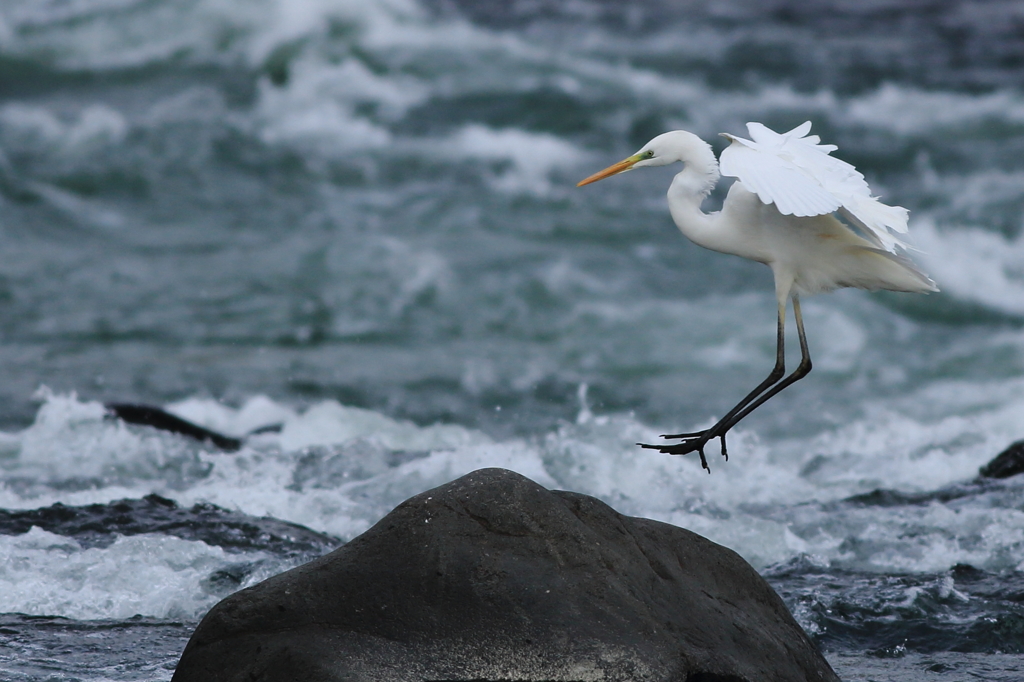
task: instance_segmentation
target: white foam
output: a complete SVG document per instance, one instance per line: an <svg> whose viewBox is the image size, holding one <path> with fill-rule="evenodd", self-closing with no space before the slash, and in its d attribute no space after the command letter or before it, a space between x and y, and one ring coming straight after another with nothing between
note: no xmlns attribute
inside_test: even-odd
<svg viewBox="0 0 1024 682"><path fill-rule="evenodd" d="M61 119L46 107L15 102L0 106L0 139L7 150L12 151L30 150L34 153L54 154L59 158L72 159L78 157L85 157L107 148L121 144L128 133L129 124L121 113L105 104L92 104L85 107L69 120Z"/></svg>
<svg viewBox="0 0 1024 682"><path fill-rule="evenodd" d="M406 27L413 27L417 34L430 33L427 18L415 0L263 0L266 8L258 19L260 23L246 42L246 51L250 64L260 64L276 49L283 45L293 45L302 40L317 37L330 30L332 22L338 27L343 27L366 44L381 43L380 36L396 36ZM252 2L238 0L228 5L232 19L252 16Z"/></svg>
<svg viewBox="0 0 1024 682"><path fill-rule="evenodd" d="M845 123L910 135L996 120L1013 124L1024 121L1024 98L1010 90L981 94L938 92L891 84L848 98L828 91L802 92L784 84L720 91L696 79L633 66L621 57L639 50L593 26L552 46L533 36L489 30L453 16L434 17L413 0L196 0L182 4L109 0L104 3L66 3L59 8L29 0L9 0L0 7L0 35L8 34L4 54L43 59L69 69L111 69L172 61L263 68L274 55L288 53L288 81L281 86L261 85L255 119L266 142L300 144L305 150L342 152L393 144L385 126L354 110L356 104L372 104L379 119L393 120L432 94L453 95L463 92L522 91L542 84L573 92L617 92L687 114L667 125L686 127L702 135L742 131L742 122L779 111L800 111L810 117L834 117ZM682 34L674 32L655 36L639 51L667 58L666 51L691 55L726 48L722 38ZM537 183L509 177L505 183L534 192Z"/></svg>
<svg viewBox="0 0 1024 682"><path fill-rule="evenodd" d="M553 135L542 133L532 133L513 128L496 130L477 124L466 125L449 139L442 141L436 146L438 153L453 159L475 159L485 161L509 161L509 167L493 171L488 179L491 186L497 190L512 193L527 193L539 195L550 195L553 190L549 176L555 169L567 169L575 167L586 155L575 147Z"/></svg>
<svg viewBox="0 0 1024 682"><path fill-rule="evenodd" d="M281 446L287 450L296 450L316 444L330 444L343 443L359 438L373 439L385 447L394 450L445 450L489 441L481 434L472 432L462 427L453 425L438 425L419 427L409 422L398 421L369 410L344 406L334 401L327 401L311 408L298 418L287 422L281 436Z"/></svg>
<svg viewBox="0 0 1024 682"><path fill-rule="evenodd" d="M9 148L16 142L28 146L43 146L52 144L59 140L67 134L67 126L45 107L28 105L15 102L6 104L0 108L0 121L2 121L5 145Z"/></svg>
<svg viewBox="0 0 1024 682"><path fill-rule="evenodd" d="M263 555L229 555L219 548L164 535L140 535L118 538L107 548L83 548L73 539L53 534L34 527L29 532L14 536L0 536L0 592L3 596L3 611L37 615L60 616L77 619L126 619L136 615L164 618L194 619L214 604L222 596L203 589L203 582L213 572L239 562L259 560ZM277 571L286 567L282 562L275 562Z"/></svg>
<svg viewBox="0 0 1024 682"><path fill-rule="evenodd" d="M851 99L844 108L846 121L890 130L904 136L916 135L941 129L974 125L993 120L1018 124L1024 121L1024 99L1014 91L1003 90L982 94L941 91L929 91L903 85L885 84L874 91Z"/></svg>
<svg viewBox="0 0 1024 682"><path fill-rule="evenodd" d="M110 486L121 488L144 481L159 481L166 484L169 478L176 478L191 466L202 468L195 445L157 432L143 432L128 428L121 421L105 421L106 410L101 403L78 401L75 395L56 395L43 388L38 395L44 399L33 425L16 435L7 434L4 440L4 449L8 455L5 468L14 470L17 476L35 479L38 483L59 488L73 482L79 487L84 484L93 489Z"/></svg>
<svg viewBox="0 0 1024 682"><path fill-rule="evenodd" d="M189 421L221 433L237 436L241 436L260 428L273 425L282 424L287 420L296 418L297 414L294 410L273 401L265 396L259 395L247 399L240 408L233 408L213 399L192 398L167 405L165 409L169 412Z"/></svg>
<svg viewBox="0 0 1024 682"><path fill-rule="evenodd" d="M285 424L281 433L255 437L237 455L207 452L182 438L103 421L101 406L47 393L34 425L19 434L4 434L0 450L5 477L39 479L27 492L11 485L0 491L0 506L13 508L106 501L158 492L186 505L204 501L257 516L273 516L349 539L370 526L404 499L481 467L505 467L548 486L595 495L622 512L682 525L733 548L759 568L803 554L872 570L929 570L951 560L982 566L1014 566L1024 561L1018 517L980 504L968 513L912 507L872 507L824 510L823 505L878 488L927 491L974 477L978 467L1016 437L1024 412L1024 380L983 383L934 381L899 397L879 399L858 420L799 439L764 443L742 425L730 434L731 461L720 459L715 442L707 447L713 475L703 473L696 456L672 457L637 448L636 442L658 442L657 432L625 415L595 415L582 388L580 418L538 440L497 442L474 430L452 425L420 426L328 400L301 412L258 397L236 409L208 400L193 399L173 406L178 413L209 426L240 434L269 420ZM119 476L98 477L91 489L68 492L59 485L70 471L95 476L113 468ZM970 543L945 541L966 534L984 538ZM182 472L201 466L199 474L184 476Z"/></svg>
<svg viewBox="0 0 1024 682"><path fill-rule="evenodd" d="M303 58L290 65L290 76L285 86L272 85L266 80L260 81L258 105L255 112L260 137L269 144L287 143L302 148L305 152L334 156L350 153L355 150L385 147L393 140L387 128L357 115L355 109L360 103L371 102L378 106L380 115L398 117L411 106L425 99L427 92L425 86L409 77L398 75L383 76L372 73L360 60L348 59L336 65Z"/></svg>
<svg viewBox="0 0 1024 682"><path fill-rule="evenodd" d="M357 535L406 498L474 470L489 466L503 466L551 484L537 453L518 442L499 444L481 433L460 426L439 424L423 427L367 410L325 400L300 413L282 407L265 398L255 398L236 411L212 401L192 400L174 407L176 412L213 428L230 428L237 434L266 423L283 422L282 433L262 436L241 452L233 456L203 455L204 460L212 466L210 475L187 490L167 493L184 504L206 501L257 516L270 516L288 520L347 539ZM398 467L387 464L391 452L415 452L419 457ZM306 480L297 475L306 471L314 471Z"/></svg>
<svg viewBox="0 0 1024 682"><path fill-rule="evenodd" d="M1024 315L1024 238L1009 239L995 232L975 227L959 227L955 229L940 229L930 220L920 220L915 225L915 242L922 252L917 258L939 284L943 292L962 300L977 303L994 310L1015 315Z"/></svg>
<svg viewBox="0 0 1024 682"><path fill-rule="evenodd" d="M703 472L696 454L676 458L636 447L637 442L660 442L660 437L651 429L626 418L595 417L580 424L568 425L548 437L544 444L545 462L562 487L599 497L623 513L656 519L688 528L737 551L758 567L784 560L803 549L798 539L787 531L786 524L758 517L738 509L744 505L776 503L783 494L793 502L814 498L815 487L800 479L795 466L773 461L772 452L743 430L734 431L729 441L734 457L728 464L717 453L717 446L711 443L706 450L714 474L710 476Z"/></svg>
<svg viewBox="0 0 1024 682"><path fill-rule="evenodd" d="M802 92L784 84L720 91L697 79L632 66L620 56L634 52L621 44L609 52L606 43L614 38L593 27L552 47L533 36L489 30L450 15L438 19L411 0L197 0L183 5L112 0L107 4L35 8L32 0L12 0L0 8L0 29L15 37L5 45L5 54L42 58L63 68L100 70L166 62L235 65L257 71L286 53L287 80L276 85L262 78L253 110L226 113L222 118L269 144L295 148L312 167L319 168L327 158L369 164L360 154L417 154L498 162L485 178L496 191L551 196L572 186L550 181L553 170L573 168L573 173L588 171L589 156L562 138L515 129L495 130L476 124L466 125L448 138L427 143L395 136L388 126L431 97L450 97L465 93L514 93L554 87L575 95L616 93L683 114L665 121L667 127L683 127L709 138L720 132L742 132L742 123L778 112L798 111L810 118L833 118L845 124L909 135L992 120L1014 124L1024 120L1024 98L1007 90L987 94L935 93L889 83L864 94L843 98L830 91ZM120 113L93 108L85 114L75 140L121 139L126 127ZM37 128L63 125L49 112L34 114ZM657 36L655 54L680 35ZM633 122L623 116L622 135ZM679 51L707 50L689 45Z"/></svg>
<svg viewBox="0 0 1024 682"><path fill-rule="evenodd" d="M178 58L193 63L226 63L242 60L252 65L259 65L279 46L322 35L334 21L357 33L376 27L386 32L387 27L425 19L415 3L404 0L204 0L169 4L119 0L83 3L41 4L33 0L8 0L0 6L0 23L14 39L5 44L6 52L28 57L44 54L63 67L74 69L104 69L132 67Z"/></svg>

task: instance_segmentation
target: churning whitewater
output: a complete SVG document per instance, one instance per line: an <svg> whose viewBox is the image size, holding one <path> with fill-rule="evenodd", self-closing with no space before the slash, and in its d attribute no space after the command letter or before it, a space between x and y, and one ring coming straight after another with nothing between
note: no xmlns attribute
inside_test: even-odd
<svg viewBox="0 0 1024 682"><path fill-rule="evenodd" d="M1024 57L1016 2L787 2L490 3L395 0L86 0L9 0L0 6L0 481L0 664L4 679L167 680L194 625L223 596L331 550L365 530L405 498L483 466L512 468L543 485L595 495L621 512L678 524L734 549L766 576L845 680L1020 679L1024 636L1024 481L977 479L978 468L1024 434L1024 104L1018 67ZM666 432L708 428L771 369L775 359L775 304L767 267L696 248L679 235L666 210L665 189L676 169L630 173L587 193L574 183L667 130L686 129L724 149L720 131L743 136L747 120L785 131L805 121L863 174L884 203L910 208L911 255L943 290L928 296L852 291L802 299L815 370L730 431L728 463L709 446L710 477L693 457L670 457L635 447ZM146 402L244 442L236 453L109 417L104 402ZM703 206L720 208L727 182Z"/></svg>

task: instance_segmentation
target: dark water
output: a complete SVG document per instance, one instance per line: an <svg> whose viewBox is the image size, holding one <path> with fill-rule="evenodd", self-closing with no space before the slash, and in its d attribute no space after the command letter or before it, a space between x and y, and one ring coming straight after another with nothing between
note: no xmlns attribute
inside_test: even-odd
<svg viewBox="0 0 1024 682"><path fill-rule="evenodd" d="M1024 433L1024 17L1020 2L768 2L371 0L4 0L0 12L0 488L0 679L166 680L194 624L217 599L349 540L407 497L481 466L508 466L548 486L597 495L622 512L676 523L737 550L767 576L846 680L1024 680L1024 481L975 482L978 467ZM806 120L890 202L910 208L913 256L943 289L931 297L845 291L804 301L815 372L745 421L708 477L695 462L638 451L633 443L711 423L766 374L774 360L774 305L767 268L693 247L673 227L663 198L674 169L640 171L577 190L575 183L668 129L687 128L723 149L719 131L741 134L747 120L786 130ZM283 430L250 437L234 456L105 417L102 401L147 401L235 437L272 423Z"/></svg>

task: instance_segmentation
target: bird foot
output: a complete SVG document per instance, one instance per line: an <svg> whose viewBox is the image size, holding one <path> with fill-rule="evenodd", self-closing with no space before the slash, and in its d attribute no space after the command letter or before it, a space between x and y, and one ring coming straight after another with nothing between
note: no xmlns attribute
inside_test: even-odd
<svg viewBox="0 0 1024 682"><path fill-rule="evenodd" d="M707 430L691 433L660 436L666 439L682 439L682 442L674 444L655 444L637 443L641 448L657 450L663 454L678 455L682 456L695 452L699 454L702 467L710 473L710 469L705 455L704 448L707 443L717 437L721 439L721 453L728 462L728 455L725 432L715 434L715 427Z"/></svg>

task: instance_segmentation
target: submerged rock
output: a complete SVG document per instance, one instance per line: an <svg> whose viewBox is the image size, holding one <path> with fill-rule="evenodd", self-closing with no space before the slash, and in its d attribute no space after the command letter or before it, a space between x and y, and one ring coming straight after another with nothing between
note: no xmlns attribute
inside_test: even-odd
<svg viewBox="0 0 1024 682"><path fill-rule="evenodd" d="M202 620L181 657L172 682L266 681L552 680L673 680L695 682L839 681L771 587L737 554L689 531L659 522L622 516L600 501L581 494L547 490L528 479L507 470L485 468L405 501L368 531L332 553L225 598Z"/></svg>
<svg viewBox="0 0 1024 682"><path fill-rule="evenodd" d="M337 538L313 531L303 526L268 517L258 518L207 503L196 504L189 508L182 508L174 501L151 493L141 499L124 499L102 504L68 506L58 502L48 507L26 510L0 510L0 535L15 535L27 532L34 526L55 534L71 537L82 547L108 547L120 537L154 533L198 541L232 550L266 550L282 558L305 559L317 556L341 544Z"/></svg>
<svg viewBox="0 0 1024 682"><path fill-rule="evenodd" d="M109 415L130 424L136 424L148 426L167 432L180 434L201 442L207 442L227 452L234 452L240 449L243 441L237 438L229 437L193 423L167 412L161 408L149 405L130 403L106 403L105 407Z"/></svg>
<svg viewBox="0 0 1024 682"><path fill-rule="evenodd" d="M981 476L987 478L1008 478L1017 474L1024 472L1024 439L1012 444L978 471Z"/></svg>

